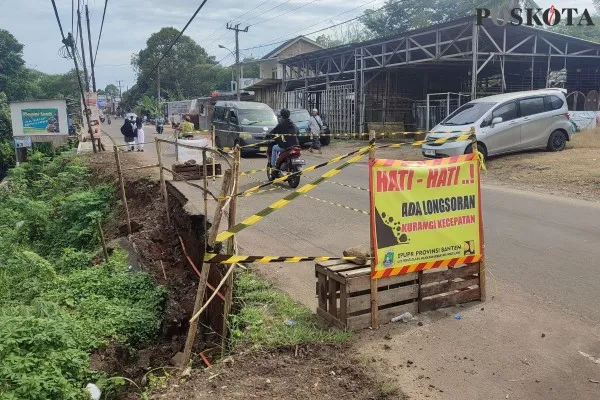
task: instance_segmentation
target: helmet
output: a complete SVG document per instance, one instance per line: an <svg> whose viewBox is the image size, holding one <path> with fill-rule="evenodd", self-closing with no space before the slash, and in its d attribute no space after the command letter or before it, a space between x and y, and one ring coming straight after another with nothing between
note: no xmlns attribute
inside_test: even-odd
<svg viewBox="0 0 600 400"><path fill-rule="evenodd" d="M289 119L290 117L290 112L289 110L284 108L285 109L281 109L280 114L281 117L285 119Z"/></svg>

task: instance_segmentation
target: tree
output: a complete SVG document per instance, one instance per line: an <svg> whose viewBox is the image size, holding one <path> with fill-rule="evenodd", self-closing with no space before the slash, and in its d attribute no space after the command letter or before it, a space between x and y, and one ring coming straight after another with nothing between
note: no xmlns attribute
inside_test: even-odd
<svg viewBox="0 0 600 400"><path fill-rule="evenodd" d="M183 35L176 43L163 60L160 65L161 89L165 88L165 93L174 93L178 97L199 96L194 91L195 82L189 71L196 70L199 65L212 65L216 64L214 56L209 56L206 51L188 36ZM144 94L149 94L156 90L157 71L150 73L158 61L165 53L180 32L175 28L167 27L151 35L146 43L146 47L133 56L132 64L138 75L138 89L140 93L138 99Z"/></svg>
<svg viewBox="0 0 600 400"><path fill-rule="evenodd" d="M110 98L115 97L119 97L120 93L118 88L116 85L112 84L108 84L105 88L104 91L106 96Z"/></svg>
<svg viewBox="0 0 600 400"><path fill-rule="evenodd" d="M157 117L159 114L156 98L149 96L145 95L137 102L136 106L136 110L139 115L147 115L153 117Z"/></svg>
<svg viewBox="0 0 600 400"><path fill-rule="evenodd" d="M24 99L26 95L23 87L18 84L23 81L24 75L26 71L24 66L25 62L23 59L23 46L11 33L4 29L0 29L0 92L4 92L10 101L19 100Z"/></svg>
<svg viewBox="0 0 600 400"><path fill-rule="evenodd" d="M246 78L259 78L260 76L260 69L258 64L259 63L253 62L257 60L253 57L247 57L243 59L243 77Z"/></svg>
<svg viewBox="0 0 600 400"><path fill-rule="evenodd" d="M587 25L579 26L576 25L570 26L561 23L551 28L553 32L554 31L559 33L584 39L600 43L600 25L588 26ZM592 19L595 21L600 20L600 15L592 16Z"/></svg>
<svg viewBox="0 0 600 400"><path fill-rule="evenodd" d="M368 31L367 31L362 23L353 23L355 24L342 25L335 28L327 34L322 34L315 39L316 42L327 48L335 47L346 44L358 42L370 39L373 35Z"/></svg>

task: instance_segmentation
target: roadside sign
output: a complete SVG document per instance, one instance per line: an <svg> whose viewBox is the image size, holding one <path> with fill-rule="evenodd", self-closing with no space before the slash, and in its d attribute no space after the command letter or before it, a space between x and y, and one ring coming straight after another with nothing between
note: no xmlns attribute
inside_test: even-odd
<svg viewBox="0 0 600 400"><path fill-rule="evenodd" d="M483 253L479 162L473 153L454 157L416 162L381 159L370 160L371 224L375 262L374 278L381 278L428 269L480 261Z"/></svg>

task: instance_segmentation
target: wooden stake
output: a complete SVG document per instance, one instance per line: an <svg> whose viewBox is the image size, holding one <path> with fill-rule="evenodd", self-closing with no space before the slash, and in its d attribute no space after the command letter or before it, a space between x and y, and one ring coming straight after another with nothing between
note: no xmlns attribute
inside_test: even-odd
<svg viewBox="0 0 600 400"><path fill-rule="evenodd" d="M164 261L160 260L160 263L163 274L165 280L167 280L166 272L164 266L163 262Z"/></svg>
<svg viewBox="0 0 600 400"><path fill-rule="evenodd" d="M370 279L371 303L371 325L372 329L378 329L378 308L379 304L378 299L378 283L376 279ZM373 231L374 230L370 229L370 238L371 258L371 272L373 275L376 266L374 256L376 250L373 245ZM375 151L373 147L369 151L369 162L375 158ZM369 141L374 140L376 135L374 130L371 130L369 134Z"/></svg>
<svg viewBox="0 0 600 400"><path fill-rule="evenodd" d="M482 258L479 264L479 278L480 298L481 302L486 300L486 272L485 251L484 236L483 229L480 229L480 236L482 251ZM473 153L477 156L478 149L477 148L477 141L476 136L473 140ZM482 210L480 210L479 215L480 220L480 224L482 224ZM470 130L471 135L475 135L475 130L473 126Z"/></svg>
<svg viewBox="0 0 600 400"><path fill-rule="evenodd" d="M159 168L160 184L162 196L165 205L166 217L168 225L171 225L169 208L168 201L168 196L166 188L166 184L164 176L164 169L162 159L161 144L157 137L155 140L155 145L157 153L158 164Z"/></svg>
<svg viewBox="0 0 600 400"><path fill-rule="evenodd" d="M109 260L108 252L102 227L100 219L97 219L97 223L100 237L103 249L103 253L105 261L108 262Z"/></svg>
<svg viewBox="0 0 600 400"><path fill-rule="evenodd" d="M117 146L113 146L115 157L118 176L121 195L123 205L125 212L128 234L131 235L132 233L131 222L130 217L127 200L125 191L124 182L121 166L119 152Z"/></svg>
<svg viewBox="0 0 600 400"><path fill-rule="evenodd" d="M214 246L218 232L223 211L223 206L225 202L225 198L230 192L231 176L231 170L226 170L221 190L221 195L218 201L217 206L213 220L213 224L206 244L206 248ZM204 263L200 274L193 314L194 316L202 308L211 264ZM183 365L187 365L191 359L191 354L198 328L198 319L190 322L184 350ZM207 195L205 190L204 194L205 202L205 211L207 208ZM206 233L207 219L205 214L205 231ZM206 161L204 161L203 166L206 172ZM203 177L206 185L206 173Z"/></svg>
<svg viewBox="0 0 600 400"><path fill-rule="evenodd" d="M231 308L233 296L234 277L234 273L233 271L226 283L226 288L223 318L223 325L221 349L221 357L225 356L226 345L228 330L228 318ZM240 161L240 151L239 147L236 147L234 156L233 175L233 188L232 193L237 193L239 183ZM231 229L236 223L237 197L230 198L228 221L228 229ZM227 241L227 254L235 254L235 234Z"/></svg>
<svg viewBox="0 0 600 400"><path fill-rule="evenodd" d="M211 154L212 162L212 173L213 183L216 179L216 172L215 159L215 155L213 154ZM215 127L216 126L212 125L212 148L214 149L216 148L215 144L216 140L215 131Z"/></svg>

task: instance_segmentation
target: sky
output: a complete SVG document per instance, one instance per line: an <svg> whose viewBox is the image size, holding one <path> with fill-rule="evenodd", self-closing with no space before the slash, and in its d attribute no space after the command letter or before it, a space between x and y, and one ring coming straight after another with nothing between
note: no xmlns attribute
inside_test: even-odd
<svg viewBox="0 0 600 400"><path fill-rule="evenodd" d="M185 32L224 65L230 65L235 60L229 51L218 47L219 44L233 50L235 46L234 33L225 28L226 23L241 23L241 28L250 25L248 33L240 33L240 48L245 49L305 34L360 15L367 8L375 9L383 6L384 0L209 0ZM124 90L135 83L136 76L130 64L132 55L145 47L145 42L151 34L169 25L181 30L201 2L200 0L108 0L108 4L102 36L96 61L96 79L98 88L104 88L108 83L116 84L119 79ZM62 45L59 29L50 0L0 0L0 28L8 30L24 45L24 58L28 66L49 73L63 73L73 68L73 61L60 58L58 51ZM104 4L104 0L79 0L82 5L87 3L90 11L93 48L96 47ZM77 6L78 0L56 0L59 14L65 34L72 31L72 1ZM592 0L563 0L559 2L537 0L542 7L548 7L554 3L557 8L572 7L593 9ZM242 51L242 58L246 56L261 57L278 45L271 45ZM87 36L83 37L87 47Z"/></svg>

